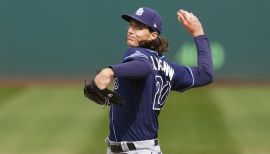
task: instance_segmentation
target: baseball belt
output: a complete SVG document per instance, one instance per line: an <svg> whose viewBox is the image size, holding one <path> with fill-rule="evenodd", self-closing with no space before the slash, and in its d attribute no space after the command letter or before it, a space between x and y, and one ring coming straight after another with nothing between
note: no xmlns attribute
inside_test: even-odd
<svg viewBox="0 0 270 154"><path fill-rule="evenodd" d="M105 140L107 144L111 151L111 152L115 153L119 153L123 152L128 151L136 150L149 147L150 146L155 146L159 145L158 139L157 139L142 141L126 142L127 141L118 142L114 142L110 141L107 137L106 140Z"/></svg>

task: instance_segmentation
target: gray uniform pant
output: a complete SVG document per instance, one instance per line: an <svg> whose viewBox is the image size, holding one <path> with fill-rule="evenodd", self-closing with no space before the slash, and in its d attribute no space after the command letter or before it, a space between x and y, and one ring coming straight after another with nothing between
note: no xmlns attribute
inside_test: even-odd
<svg viewBox="0 0 270 154"><path fill-rule="evenodd" d="M162 154L161 150L159 145L155 145L155 144L154 140L137 141L133 142L131 142L135 145L136 149L134 150L129 150L127 144L128 143L124 141L120 142L116 142L110 141L107 137L106 140L105 140L108 146L107 150L107 154ZM121 146L121 149L123 149L123 152L115 153L111 151L110 146L111 145L117 145Z"/></svg>

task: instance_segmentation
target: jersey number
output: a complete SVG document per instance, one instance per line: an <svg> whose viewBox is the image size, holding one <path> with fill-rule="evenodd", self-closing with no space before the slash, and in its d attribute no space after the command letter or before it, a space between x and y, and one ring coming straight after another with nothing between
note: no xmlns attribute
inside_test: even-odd
<svg viewBox="0 0 270 154"><path fill-rule="evenodd" d="M165 103L168 95L170 91L171 87L171 85L169 81L166 81L166 83L164 83L162 78L161 76L157 76L155 77L156 85L156 90L154 98L153 109L154 110L161 110Z"/></svg>

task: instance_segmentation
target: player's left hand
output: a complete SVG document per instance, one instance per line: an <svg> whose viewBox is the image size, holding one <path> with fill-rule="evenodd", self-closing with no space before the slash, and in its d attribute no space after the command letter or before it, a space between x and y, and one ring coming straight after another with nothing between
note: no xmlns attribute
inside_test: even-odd
<svg viewBox="0 0 270 154"><path fill-rule="evenodd" d="M97 87L101 90L103 90L108 87L108 86L111 82L114 75L114 73L111 68L106 68L102 70L96 75L96 76L94 80L95 83Z"/></svg>
<svg viewBox="0 0 270 154"><path fill-rule="evenodd" d="M110 104L120 105L124 103L125 103L124 99L119 95L113 91L107 88L100 90L97 86L94 81L92 81L89 83L88 84L85 80L85 85L83 89L85 97L86 97L90 100L97 104L102 105L112 105Z"/></svg>
<svg viewBox="0 0 270 154"><path fill-rule="evenodd" d="M200 22L196 16L192 13L190 13L182 9L180 9L177 13L178 19L183 25L192 36L195 37L200 35L204 35L203 27L202 26Z"/></svg>

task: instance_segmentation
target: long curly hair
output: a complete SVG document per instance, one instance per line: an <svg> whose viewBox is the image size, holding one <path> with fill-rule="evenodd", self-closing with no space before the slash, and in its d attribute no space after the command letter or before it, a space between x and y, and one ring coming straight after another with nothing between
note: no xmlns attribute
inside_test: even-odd
<svg viewBox="0 0 270 154"><path fill-rule="evenodd" d="M168 40L164 37L159 36L154 40L150 41L146 40L143 40L139 42L139 46L145 48L151 49L156 51L162 54L163 53L168 51L169 49L169 45Z"/></svg>

